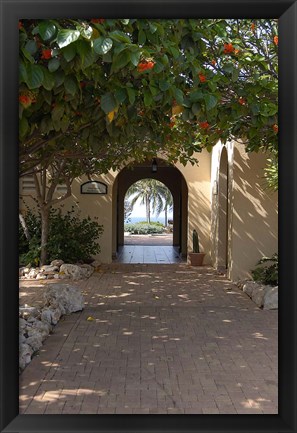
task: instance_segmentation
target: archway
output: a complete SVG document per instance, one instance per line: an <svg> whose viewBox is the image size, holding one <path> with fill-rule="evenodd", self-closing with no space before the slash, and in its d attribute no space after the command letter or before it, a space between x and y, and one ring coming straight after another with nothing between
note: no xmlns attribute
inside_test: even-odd
<svg viewBox="0 0 297 433"><path fill-rule="evenodd" d="M126 167L119 173L114 184L113 191L113 257L115 258L120 247L124 245L124 199L127 191L130 186L139 180L149 178L158 180L164 184L170 191L172 195L174 204L173 209L173 246L178 247L179 252L182 256L186 256L187 252L187 231L188 209L188 190L186 182L180 171L174 166L169 164L164 160L160 158L154 158L157 165L156 171L152 171L152 161L147 160L142 163L136 163Z"/></svg>
<svg viewBox="0 0 297 433"><path fill-rule="evenodd" d="M217 265L219 269L228 269L228 158L227 151L225 147L223 147L221 154L219 170L218 193L218 258Z"/></svg>
<svg viewBox="0 0 297 433"><path fill-rule="evenodd" d="M156 179L148 178L136 182L127 190L124 201L124 207L125 213L124 217L125 237L124 235L125 244L137 244L140 240L142 245L149 245L153 244L164 245L172 245L172 221L173 217L172 213L174 204L172 194L165 184ZM168 214L170 223L168 223Z"/></svg>

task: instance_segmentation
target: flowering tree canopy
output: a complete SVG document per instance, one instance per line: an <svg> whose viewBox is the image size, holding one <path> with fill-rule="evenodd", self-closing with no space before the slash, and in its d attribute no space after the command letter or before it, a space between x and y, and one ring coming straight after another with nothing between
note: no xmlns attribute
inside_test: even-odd
<svg viewBox="0 0 297 433"><path fill-rule="evenodd" d="M277 151L277 107L278 47L277 22L273 20L178 19L166 20L93 18L84 20L79 19L25 20L19 22L20 47L19 106L20 172L24 174L33 171L37 166L50 164L53 159L64 159L78 174L82 163L84 172L92 171L103 172L119 166L131 158L139 160L163 151L169 161L194 162L193 153L205 147L210 150L220 138L223 142L233 138L245 140L247 151L256 151L261 148Z"/></svg>

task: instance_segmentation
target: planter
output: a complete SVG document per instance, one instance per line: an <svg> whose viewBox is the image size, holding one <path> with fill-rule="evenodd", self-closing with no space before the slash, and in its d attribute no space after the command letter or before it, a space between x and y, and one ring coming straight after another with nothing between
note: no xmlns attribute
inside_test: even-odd
<svg viewBox="0 0 297 433"><path fill-rule="evenodd" d="M203 253L195 253L191 252L193 253L189 253L190 262L192 266L202 266L204 257L207 254Z"/></svg>

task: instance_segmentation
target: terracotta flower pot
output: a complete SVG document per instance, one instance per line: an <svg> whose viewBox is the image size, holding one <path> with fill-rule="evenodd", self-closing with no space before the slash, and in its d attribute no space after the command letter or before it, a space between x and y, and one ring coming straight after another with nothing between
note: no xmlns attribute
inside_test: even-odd
<svg viewBox="0 0 297 433"><path fill-rule="evenodd" d="M207 254L200 252L202 253L195 253L191 252L193 253L189 253L190 262L192 266L202 266L204 257Z"/></svg>

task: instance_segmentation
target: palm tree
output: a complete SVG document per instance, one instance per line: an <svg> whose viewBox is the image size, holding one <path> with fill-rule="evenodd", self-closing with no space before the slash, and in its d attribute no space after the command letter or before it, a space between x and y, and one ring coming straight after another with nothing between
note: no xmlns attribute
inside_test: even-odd
<svg viewBox="0 0 297 433"><path fill-rule="evenodd" d="M146 218L148 223L152 222L151 221L151 210L158 215L164 210L164 198L165 188L167 189L164 184L154 179L144 179L134 183L127 191L126 195L127 199L133 195L131 202L132 209L136 202L140 200L141 203L145 205L146 209Z"/></svg>
<svg viewBox="0 0 297 433"><path fill-rule="evenodd" d="M162 210L163 211L165 212L165 224L164 224L167 228L168 222L168 210L172 210L173 206L173 198L171 193L169 189L164 185L163 185L161 194L162 194L164 202L164 206Z"/></svg>

